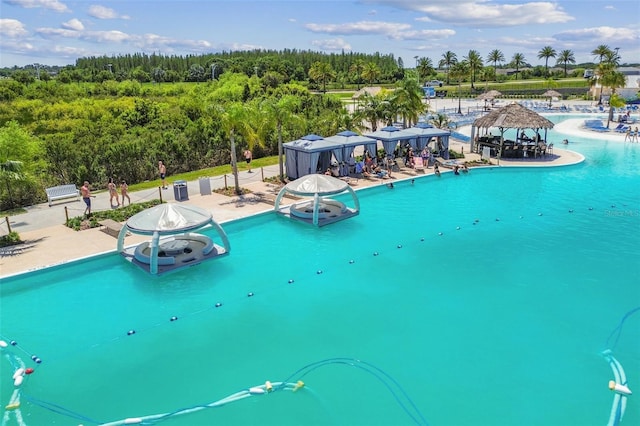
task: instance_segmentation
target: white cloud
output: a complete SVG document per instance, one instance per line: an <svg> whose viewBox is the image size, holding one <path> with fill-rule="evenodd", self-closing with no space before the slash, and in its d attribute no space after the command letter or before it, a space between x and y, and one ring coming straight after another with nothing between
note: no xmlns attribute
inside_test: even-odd
<svg viewBox="0 0 640 426"><path fill-rule="evenodd" d="M294 23L298 21L294 18L289 18L288 20L289 22L293 22Z"/></svg>
<svg viewBox="0 0 640 426"><path fill-rule="evenodd" d="M304 25L307 29L313 32L320 33L350 35L380 34L387 35L397 33L404 30L408 30L412 27L408 24L400 23L394 23L374 21L361 21L357 22L340 24L319 24L311 23Z"/></svg>
<svg viewBox="0 0 640 426"><path fill-rule="evenodd" d="M319 24L311 23L304 25L307 29L313 32L320 33L344 35L382 35L394 40L422 40L430 38L445 38L455 35L455 31L447 29L435 30L413 30L410 24L375 21L361 21L357 22L340 24Z"/></svg>
<svg viewBox="0 0 640 426"><path fill-rule="evenodd" d="M322 50L327 51L342 51L340 50L350 51L352 46L341 38L335 38L333 39L317 40L311 41L312 45Z"/></svg>
<svg viewBox="0 0 640 426"><path fill-rule="evenodd" d="M15 38L27 35L28 33L23 23L17 20L13 19L0 19L0 34L4 37Z"/></svg>
<svg viewBox="0 0 640 426"><path fill-rule="evenodd" d="M88 14L93 17L99 19L130 19L130 17L126 15L118 15L116 11L113 9L98 5L91 5L88 11Z"/></svg>
<svg viewBox="0 0 640 426"><path fill-rule="evenodd" d="M43 8L53 10L57 12L70 12L67 6L63 3L57 0L2 0L5 2L12 5L21 7L26 8Z"/></svg>
<svg viewBox="0 0 640 426"><path fill-rule="evenodd" d="M535 2L508 4L491 0L466 1L438 0L432 0L428 2L417 0L380 0L373 2L385 4L388 6L423 13L427 16L417 19L429 22L440 22L455 25L467 25L475 27L503 27L533 24L539 25L543 24L564 23L574 20L575 18L566 13L557 3L547 2Z"/></svg>
<svg viewBox="0 0 640 426"><path fill-rule="evenodd" d="M640 30L636 28L621 28L605 26L596 27L564 31L553 36L558 40L565 41L582 41L603 44L617 42L630 42L636 45L640 44Z"/></svg>
<svg viewBox="0 0 640 426"><path fill-rule="evenodd" d="M80 31L84 30L84 26L81 21L75 18L72 19L62 24L63 28L76 31Z"/></svg>

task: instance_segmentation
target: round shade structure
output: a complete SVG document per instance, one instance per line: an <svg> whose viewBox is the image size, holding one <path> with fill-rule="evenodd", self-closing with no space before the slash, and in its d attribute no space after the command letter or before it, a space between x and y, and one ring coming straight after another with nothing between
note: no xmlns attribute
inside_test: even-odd
<svg viewBox="0 0 640 426"><path fill-rule="evenodd" d="M215 222L210 212L199 207L187 204L166 203L144 210L129 218L120 231L117 246L118 252L124 254L124 239L128 232L140 235L151 235L151 241L147 243L150 250L149 261L149 273L158 274L158 261L160 238L175 235L176 240L182 234L189 236L190 232L210 225L215 229L225 245L218 252L227 254L230 250L230 245L226 234L219 224Z"/></svg>

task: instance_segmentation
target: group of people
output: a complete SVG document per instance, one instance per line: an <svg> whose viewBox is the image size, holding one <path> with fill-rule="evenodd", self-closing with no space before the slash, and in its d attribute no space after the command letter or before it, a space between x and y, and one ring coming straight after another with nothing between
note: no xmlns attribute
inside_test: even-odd
<svg viewBox="0 0 640 426"><path fill-rule="evenodd" d="M120 193L122 197L122 203L119 202L117 188L113 178L109 178L107 186L110 198L110 204L112 208L118 207L122 204L124 206L125 197L131 205L131 200L128 191L128 186L125 180L122 180L120 186ZM91 186L88 181L84 181L83 185L80 189L81 196L86 206L84 214L87 218L91 215L91 210L92 206L91 199L96 197L91 192ZM117 205L113 205L114 198L115 198Z"/></svg>
<svg viewBox="0 0 640 426"><path fill-rule="evenodd" d="M114 207L113 203L114 197L117 204L115 207L120 207L120 205L125 206L125 197L128 201L129 205L131 204L131 200L128 191L128 186L125 180L122 180L120 184L120 194L122 198L122 203L119 202L117 188L113 178L109 178L109 181L107 187L109 192L110 198L110 204L112 208Z"/></svg>
<svg viewBox="0 0 640 426"><path fill-rule="evenodd" d="M639 142L639 127L638 129L637 125L633 131L630 126L627 129L625 136L625 141L635 142Z"/></svg>

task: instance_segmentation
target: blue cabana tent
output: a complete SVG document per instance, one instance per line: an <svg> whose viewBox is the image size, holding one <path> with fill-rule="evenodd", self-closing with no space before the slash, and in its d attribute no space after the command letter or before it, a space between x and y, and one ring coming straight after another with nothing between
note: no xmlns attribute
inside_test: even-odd
<svg viewBox="0 0 640 426"><path fill-rule="evenodd" d="M348 166L353 164L353 152L356 146L361 145L375 154L377 141L350 131L345 131L333 136L325 138L313 134L305 136L297 140L283 144L286 162L286 174L289 179L294 179L311 174L321 172L331 167L333 158L340 167L340 175L344 176L349 174Z"/></svg>
<svg viewBox="0 0 640 426"><path fill-rule="evenodd" d="M388 126L373 132L372 132L363 135L376 140L380 140L382 143L387 156L393 156L396 147L399 143L406 142L415 147L417 137L415 133L411 133L394 126ZM372 155L375 156L375 150ZM411 141L413 138L413 144Z"/></svg>
<svg viewBox="0 0 640 426"><path fill-rule="evenodd" d="M371 152L375 153L377 144L377 141L368 137L360 135L352 131L347 130L326 138L325 140L337 143L341 143L343 147L341 156L336 155L334 150L334 154L341 167L340 174L344 176L349 175L349 166L355 166L355 158L352 156L356 146L364 145L366 149L371 150Z"/></svg>
<svg viewBox="0 0 640 426"><path fill-rule="evenodd" d="M449 143L450 131L436 128L427 123L420 122L404 131L412 133L416 136L415 140L409 140L409 142L414 149L421 151L429 142L433 137L437 138L437 144L436 146L440 156L445 159L449 159Z"/></svg>
<svg viewBox="0 0 640 426"><path fill-rule="evenodd" d="M322 136L311 134L303 137L297 140L283 144L285 154L286 166L286 173L289 179L293 179L310 174L316 173L320 170L324 170L331 166L331 159L334 154L342 155L343 144L325 140Z"/></svg>

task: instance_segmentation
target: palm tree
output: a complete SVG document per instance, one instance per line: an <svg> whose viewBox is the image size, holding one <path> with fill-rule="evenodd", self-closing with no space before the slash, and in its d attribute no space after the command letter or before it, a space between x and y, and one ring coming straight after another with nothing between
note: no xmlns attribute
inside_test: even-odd
<svg viewBox="0 0 640 426"><path fill-rule="evenodd" d="M459 100L458 107L458 114L462 114L461 105L461 83L464 78L469 75L470 67L466 61L462 61L455 64L454 65L451 70L452 77L457 81L458 87L458 96Z"/></svg>
<svg viewBox="0 0 640 426"><path fill-rule="evenodd" d="M378 122L385 119L385 110L387 106L383 104L389 102L384 99L384 97L381 93L375 96L365 92L364 94L360 96L358 100L361 107L355 113L356 117L362 121L368 121L371 125L371 131L375 132L377 130Z"/></svg>
<svg viewBox="0 0 640 426"><path fill-rule="evenodd" d="M420 58L417 66L418 78L419 81L426 80L427 78L435 73L435 69L434 69L432 60L428 57Z"/></svg>
<svg viewBox="0 0 640 426"><path fill-rule="evenodd" d="M611 62L602 62L597 66L596 74L599 76L602 88L601 91L601 99L602 97L602 90L605 86L611 89L611 93L609 105L610 106L607 124L607 128L610 122L613 118L613 110L614 106L621 106L617 104L618 98L615 92L617 88L624 87L626 80L625 75L619 72L618 73L616 64ZM613 98L613 104L611 101Z"/></svg>
<svg viewBox="0 0 640 426"><path fill-rule="evenodd" d="M495 49L491 51L487 57L487 61L489 62L493 62L494 66L494 74L497 67L497 63L502 62L506 61L505 60L504 54L499 50ZM496 72L496 76L497 78L497 74Z"/></svg>
<svg viewBox="0 0 640 426"><path fill-rule="evenodd" d="M437 115L432 118L431 117L430 123L434 125L436 127L442 129L444 129L449 125L450 121L447 115L442 113L437 113Z"/></svg>
<svg viewBox="0 0 640 426"><path fill-rule="evenodd" d="M566 49L567 50L562 50L559 54L557 60L557 64L563 64L564 66L564 76L566 79L567 75L567 64L570 63L575 64L576 61L572 50Z"/></svg>
<svg viewBox="0 0 640 426"><path fill-rule="evenodd" d="M449 73L451 67L457 63L457 57L455 53L450 51L448 51L442 54L442 58L439 62L439 67L443 67L446 69L447 81L447 85L449 85L450 84Z"/></svg>
<svg viewBox="0 0 640 426"><path fill-rule="evenodd" d="M354 61L354 62L350 67L349 71L355 75L357 84L357 90L361 89L360 88L359 86L361 82L362 77L362 73L364 69L365 65L364 60L359 58Z"/></svg>
<svg viewBox="0 0 640 426"><path fill-rule="evenodd" d="M374 62L366 63L364 69L362 73L362 77L371 85L380 78L381 72L377 64L373 63Z"/></svg>
<svg viewBox="0 0 640 426"><path fill-rule="evenodd" d="M284 182L283 150L282 133L283 125L292 124L298 124L303 120L293 112L300 107L300 98L292 95L285 95L278 99L270 98L265 101L263 105L266 115L266 122L270 128L272 124L275 124L278 140L278 152L279 174L281 182Z"/></svg>
<svg viewBox="0 0 640 426"><path fill-rule="evenodd" d="M467 56L462 59L467 63L469 70L471 74L471 89L474 89L474 83L476 79L476 74L483 66L483 62L479 52L475 50L470 50Z"/></svg>
<svg viewBox="0 0 640 426"><path fill-rule="evenodd" d="M554 59L556 56L556 51L550 46L544 46L538 53L538 59L546 58L545 59L545 77L549 76L548 75L548 62L549 58L553 57Z"/></svg>
<svg viewBox="0 0 640 426"><path fill-rule="evenodd" d="M608 52L612 52L608 45L600 45L590 53L596 58L599 58L599 63L603 62L603 59Z"/></svg>
<svg viewBox="0 0 640 426"><path fill-rule="evenodd" d="M404 127L410 127L413 123L417 123L419 116L425 110L425 106L422 102L423 92L418 79L407 74L404 79L397 82L395 91L391 94L390 101L392 106L395 110L394 116L398 114L402 116Z"/></svg>
<svg viewBox="0 0 640 426"><path fill-rule="evenodd" d="M330 63L317 61L313 64L309 70L309 77L313 80L318 82L322 82L323 92L326 92L326 86L327 82L335 78L335 72L332 67Z"/></svg>
<svg viewBox="0 0 640 426"><path fill-rule="evenodd" d="M249 110L245 104L238 102L234 102L224 106L216 105L215 107L218 113L219 124L221 129L230 139L231 161L234 178L235 191L239 196L241 192L238 175L235 139L237 135L243 136L246 140L250 149L252 149L257 139L256 133L250 124Z"/></svg>
<svg viewBox="0 0 640 426"><path fill-rule="evenodd" d="M511 63L512 66L516 68L516 79L517 81L517 76L519 72L520 67L524 65L525 63L525 58L523 54L521 53L515 53L512 58Z"/></svg>

